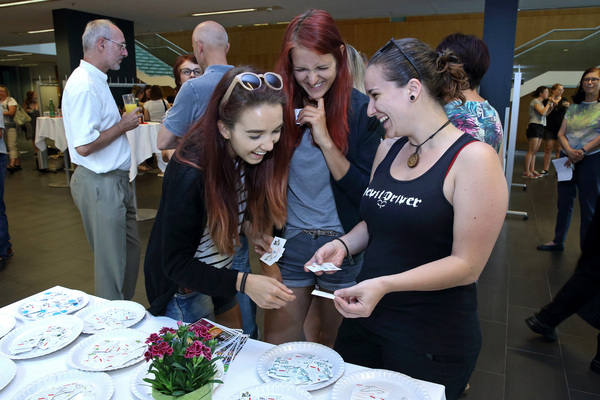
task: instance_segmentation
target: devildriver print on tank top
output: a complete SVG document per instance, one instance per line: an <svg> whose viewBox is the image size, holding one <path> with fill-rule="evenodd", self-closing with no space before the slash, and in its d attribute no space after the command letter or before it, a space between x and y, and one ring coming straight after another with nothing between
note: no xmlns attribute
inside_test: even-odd
<svg viewBox="0 0 600 400"><path fill-rule="evenodd" d="M465 145L477 140L464 133L427 172L416 178L408 181L401 181L391 177L390 168L399 151L407 142L407 138L400 138L391 147L387 155L377 168L370 184L363 194L360 210L369 232L369 244L365 253L363 266L356 281L362 281L376 277L397 274L450 255L452 250L454 218L453 207L444 196L443 187L446 174L456 156ZM433 343L437 354L451 354L457 350L451 347L470 348L475 351L480 340L476 304L476 288L473 284L436 291L417 291L393 292L385 295L366 322L379 331L385 331L398 340L416 349L431 352ZM445 339L439 340L440 331L433 327L443 322Z"/></svg>

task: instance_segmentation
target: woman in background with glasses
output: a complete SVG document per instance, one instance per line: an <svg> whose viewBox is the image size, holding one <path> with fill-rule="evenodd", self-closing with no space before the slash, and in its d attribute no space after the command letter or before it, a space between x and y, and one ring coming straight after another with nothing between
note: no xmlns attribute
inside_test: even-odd
<svg viewBox="0 0 600 400"><path fill-rule="evenodd" d="M568 181L558 181L557 186L558 194L557 215L554 240L536 247L542 251L563 251L571 219L575 198L578 191L581 215L580 232L580 246L583 246L586 234L594 214L596 201L600 194L600 67L593 67L586 70L582 76L573 99L573 103L566 112L560 129L558 133L558 139L562 149L560 155L568 157L566 165L572 165L574 169L572 178Z"/></svg>
<svg viewBox="0 0 600 400"><path fill-rule="evenodd" d="M263 263L263 273L283 282L288 287L292 288L297 300L279 309L265 312L265 340L276 344L303 339L332 346L342 317L335 309L331 300L314 296L310 293L318 283L320 290L331 291L353 285L362 263L362 255L358 255L352 260L346 260L342 274L317 279L314 274L305 272L303 266L317 248L350 230L360 219L358 207L361 196L367 185L373 158L383 133L377 120L366 116L368 98L352 87L345 46L334 20L326 11L310 10L292 20L285 33L277 70L284 78L284 89L290 99L284 112L285 132L285 146L292 152L287 195L287 220L281 236L287 240L282 258L270 267ZM310 308L308 324L304 326Z"/></svg>
<svg viewBox="0 0 600 400"><path fill-rule="evenodd" d="M178 56L175 63L173 67L173 73L175 81L176 86L175 91L175 96L185 81L202 75L203 72L201 68L198 64L194 54L190 54Z"/></svg>
<svg viewBox="0 0 600 400"><path fill-rule="evenodd" d="M202 69L197 63L195 56L196 55L190 54L178 56L173 67L173 74L175 81L176 87L174 90L175 95L170 98L168 96L167 100L169 103L169 110L172 105L177 94L182 85L188 80L202 75L203 73ZM169 162L174 150L163 150L161 153L162 159L165 163ZM160 123L168 114L168 109Z"/></svg>
<svg viewBox="0 0 600 400"><path fill-rule="evenodd" d="M257 75L247 68L232 68L217 85L203 116L187 133L178 147L165 173L159 210L149 239L144 266L147 294L150 305L149 311L154 315L165 315L180 321L191 323L203 318L212 318L231 327L241 327L241 317L235 294L239 291L247 294L262 308L279 308L294 299L291 291L275 279L231 270L234 254L243 222L247 222L245 233L252 238L274 226L281 226L285 220L285 194L288 153L281 140L285 99L280 76L272 73Z"/></svg>
<svg viewBox="0 0 600 400"><path fill-rule="evenodd" d="M319 249L307 264L329 262L339 266L347 255L365 251L364 263L356 286L335 291L334 305L346 317L340 327L335 347L345 361L370 367L394 370L416 378L445 385L446 399L455 400L461 396L475 366L481 346L481 333L477 311L476 283L489 257L501 228L507 208L507 188L502 169L494 148L459 130L450 123L442 106L447 98L465 100L461 93L466 86L466 76L456 56L446 51L439 54L415 38L389 42L374 55L367 68L365 87L370 98L368 113L383 122L387 137L378 149L369 186L362 196L360 211L364 219L351 232Z"/></svg>

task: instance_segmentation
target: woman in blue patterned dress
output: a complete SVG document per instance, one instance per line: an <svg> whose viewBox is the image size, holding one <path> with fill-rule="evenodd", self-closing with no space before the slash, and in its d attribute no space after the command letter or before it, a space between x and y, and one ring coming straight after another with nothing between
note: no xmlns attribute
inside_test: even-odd
<svg viewBox="0 0 600 400"><path fill-rule="evenodd" d="M447 49L455 53L461 61L470 87L462 92L466 100L463 104L460 100L454 99L444 106L446 114L456 128L467 133L481 141L490 144L496 151L502 160L502 146L503 134L502 125L498 113L484 98L479 95L478 90L481 81L489 66L490 61L488 48L484 41L473 35L468 35L460 33L455 33L444 38L435 50L439 52Z"/></svg>

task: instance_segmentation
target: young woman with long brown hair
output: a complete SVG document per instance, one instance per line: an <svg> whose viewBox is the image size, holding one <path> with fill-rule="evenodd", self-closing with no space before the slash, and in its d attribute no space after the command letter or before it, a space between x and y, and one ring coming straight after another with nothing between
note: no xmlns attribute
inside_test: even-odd
<svg viewBox="0 0 600 400"><path fill-rule="evenodd" d="M286 216L285 202L286 192L288 153L282 141L284 93L281 78L273 73L258 74L247 68L234 68L227 73L216 87L206 111L201 119L192 127L178 147L165 172L160 206L150 237L144 265L147 295L150 305L149 311L154 315L164 315L187 322L193 322L204 317L219 319L219 313L229 321L239 321L239 309L235 296L238 291L247 293L261 308L279 308L295 298L290 290L272 278L230 270L242 226L249 237L255 237L275 226L282 226Z"/></svg>
<svg viewBox="0 0 600 400"><path fill-rule="evenodd" d="M286 30L277 69L284 78L284 89L289 98L284 115L287 148L292 152L288 186L287 220L281 235L287 240L282 258L270 267L263 265L263 273L280 280L294 291L297 300L279 309L265 312L265 340L274 343L304 339L332 346L342 317L336 311L331 300L315 297L310 294L317 283L321 290L330 291L353 285L360 269L362 254L346 261L344 273L334 277L316 278L314 274L305 272L303 266L317 248L349 231L360 219L358 208L362 193L367 186L372 162L383 132L378 121L366 115L367 97L352 87L345 46L334 20L326 11L310 10L292 20Z"/></svg>

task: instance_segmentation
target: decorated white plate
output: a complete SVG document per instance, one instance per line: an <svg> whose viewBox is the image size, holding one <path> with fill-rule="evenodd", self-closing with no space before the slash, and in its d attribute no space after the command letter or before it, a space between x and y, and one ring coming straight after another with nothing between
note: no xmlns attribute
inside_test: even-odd
<svg viewBox="0 0 600 400"><path fill-rule="evenodd" d="M82 332L86 334L93 334L110 330L128 328L136 324L144 318L146 311L144 307L140 304L132 301L120 300L102 302L86 308L74 315L84 320L84 327Z"/></svg>
<svg viewBox="0 0 600 400"><path fill-rule="evenodd" d="M297 354L312 355L328 362L332 365L332 376L327 380L313 384L299 385L302 389L309 391L317 390L328 386L336 382L342 376L345 367L344 362L340 355L329 347L320 344L309 342L290 342L275 347L264 353L259 359L257 363L257 371L259 375L264 382L277 382L277 380L268 376L268 371L278 357L292 357Z"/></svg>
<svg viewBox="0 0 600 400"><path fill-rule="evenodd" d="M13 378L15 377L17 368L15 363L10 359L4 356L0 356L0 371L3 371L0 374L0 390L1 390L12 381Z"/></svg>
<svg viewBox="0 0 600 400"><path fill-rule="evenodd" d="M309 400L313 398L307 391L297 386L288 383L280 382L275 383L270 382L248 388L240 391L227 400L244 400L257 398L268 398L275 397L279 400Z"/></svg>
<svg viewBox="0 0 600 400"><path fill-rule="evenodd" d="M83 325L83 321L75 316L64 315L61 315L38 320L22 326L12 331L0 340L0 351L10 358L15 359L26 359L38 357L46 355L56 351L68 345L76 339L82 331Z"/></svg>
<svg viewBox="0 0 600 400"><path fill-rule="evenodd" d="M145 378L153 378L155 374L147 372L150 366L149 363L145 363L144 365L138 368L136 372L132 377L130 383L130 387L133 394L140 400L153 400L152 393L152 389L151 385L143 380ZM216 362L217 370L215 377L215 379L224 380L224 367L222 361L220 360ZM218 383L214 383L213 392L221 385Z"/></svg>
<svg viewBox="0 0 600 400"><path fill-rule="evenodd" d="M85 293L81 291L62 288L48 290L42 293L37 294L23 300L18 307L18 316L27 321L37 320L53 316L69 314L82 308L89 302L89 296Z"/></svg>
<svg viewBox="0 0 600 400"><path fill-rule="evenodd" d="M145 332L132 329L119 329L104 332L93 335L84 340L79 343L69 351L67 361L70 366L74 368L86 371L109 371L124 368L136 364L144 359L144 354L147 349L145 342L149 335Z"/></svg>
<svg viewBox="0 0 600 400"><path fill-rule="evenodd" d="M15 326L16 325L16 321L14 317L10 315L6 314L0 314L0 338L1 338L11 331Z"/></svg>
<svg viewBox="0 0 600 400"><path fill-rule="evenodd" d="M368 398L359 396L369 395L373 398L380 398L384 397L388 400L399 400L403 399L418 400L431 400L430 396L426 389L416 380L406 375L392 371L378 369L380 370L369 370L357 371L345 376L337 382L333 388L331 400L346 400Z"/></svg>
<svg viewBox="0 0 600 400"><path fill-rule="evenodd" d="M37 380L30 384L17 393L13 400L46 400L63 398L67 399L88 400L110 400L114 391L114 385L109 375L105 373L95 373L72 370L65 370L44 377Z"/></svg>

